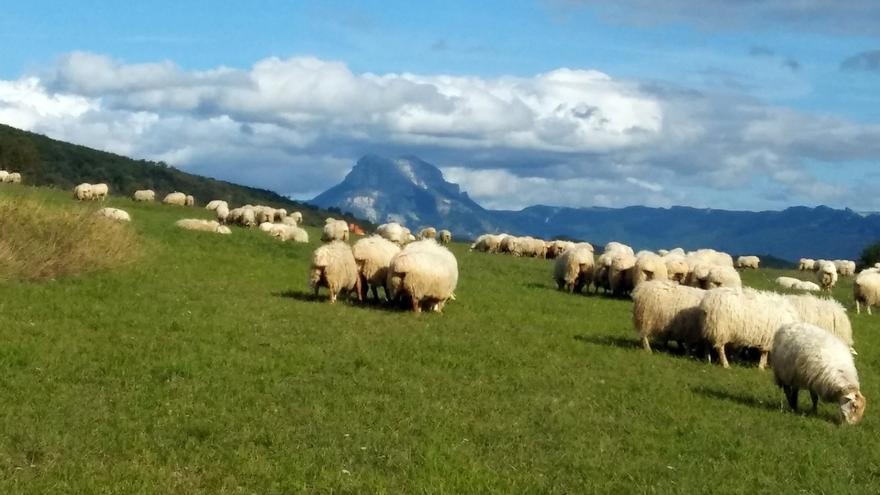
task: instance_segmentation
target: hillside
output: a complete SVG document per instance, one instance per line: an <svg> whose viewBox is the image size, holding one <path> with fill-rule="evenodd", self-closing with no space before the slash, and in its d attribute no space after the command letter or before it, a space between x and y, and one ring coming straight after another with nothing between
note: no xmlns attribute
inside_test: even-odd
<svg viewBox="0 0 880 495"><path fill-rule="evenodd" d="M834 424L836 404L821 403L817 415L790 412L770 372L740 361L728 369L658 347L652 355L641 349L631 325L631 301L594 295L572 295L554 290L551 261L469 252L466 243L452 244L461 271L456 296L442 315L406 313L371 303L340 302L334 305L313 298L306 282L311 252L317 247L317 230L310 227L311 244L280 243L261 232L234 227L231 236L182 231L172 225L182 215L208 216L206 210L137 203L115 196L106 203L131 212L131 226L145 249L144 256L124 268L40 283L0 282L0 388L0 494L67 493L219 494L224 493L808 493L863 494L875 492L880 412L869 404L864 422L852 428ZM880 396L880 316L851 313L863 391L869 402ZM0 184L0 197L27 197L61 209L73 203L67 192ZM807 276L792 271L761 270L742 273L746 284L767 290L778 275ZM851 308L851 279L843 278L832 295ZM810 403L802 390L801 409Z"/></svg>
<svg viewBox="0 0 880 495"><path fill-rule="evenodd" d="M268 190L244 186L184 172L164 163L133 159L119 155L52 139L42 135L0 124L0 169L22 172L27 184L39 186L49 186L67 190L82 182L104 182L110 185L112 194L129 196L137 189L154 189L160 196L173 191L183 191L193 195L202 204L217 198L226 199L231 205L260 204L302 211L305 222L314 225L322 224L322 218L333 216L363 223L352 216L342 214L340 210L323 210L302 202L295 201Z"/></svg>
<svg viewBox="0 0 880 495"><path fill-rule="evenodd" d="M312 200L322 206L343 208L377 223L393 220L401 221L413 229L428 225L449 229L460 238L472 238L484 232L505 232L549 238L566 238L586 240L598 245L614 240L632 245L639 249L656 249L678 247L689 249L709 247L737 254L768 254L791 262L802 257L836 259L856 259L865 246L880 239L880 214L860 214L848 209L841 210L824 207L793 207L780 211L733 211L685 207L659 208L636 206L621 208L571 208L536 205L517 211L495 211L482 208L455 184L446 181L438 168L416 157L408 156L392 159L370 155L361 158L342 182Z"/></svg>

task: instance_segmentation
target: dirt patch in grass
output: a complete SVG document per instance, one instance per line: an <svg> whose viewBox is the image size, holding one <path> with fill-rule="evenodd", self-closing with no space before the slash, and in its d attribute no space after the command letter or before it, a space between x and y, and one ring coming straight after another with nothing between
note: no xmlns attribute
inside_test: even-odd
<svg viewBox="0 0 880 495"><path fill-rule="evenodd" d="M140 255L140 249L137 236L129 224L111 220L95 215L96 208L77 205L66 208L51 206L37 200L22 198L0 198L0 280L43 280L73 275L120 266L132 261Z"/></svg>

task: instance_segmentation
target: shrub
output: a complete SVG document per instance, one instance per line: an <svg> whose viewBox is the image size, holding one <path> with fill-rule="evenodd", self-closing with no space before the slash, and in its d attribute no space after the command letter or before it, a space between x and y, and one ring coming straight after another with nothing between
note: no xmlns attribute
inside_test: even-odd
<svg viewBox="0 0 880 495"><path fill-rule="evenodd" d="M876 242L864 248L859 259L859 263L861 267L869 267L880 261L880 242Z"/></svg>
<svg viewBox="0 0 880 495"><path fill-rule="evenodd" d="M130 225L94 215L94 208L79 206L68 208L51 207L37 200L21 198L0 198L0 280L42 280L78 274L122 265L136 258L140 250L137 237Z"/></svg>

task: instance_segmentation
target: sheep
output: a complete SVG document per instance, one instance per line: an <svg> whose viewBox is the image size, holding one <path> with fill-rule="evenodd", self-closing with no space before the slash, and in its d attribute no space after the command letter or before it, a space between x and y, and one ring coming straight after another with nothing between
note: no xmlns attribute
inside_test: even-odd
<svg viewBox="0 0 880 495"><path fill-rule="evenodd" d="M825 291L830 291L836 284L838 279L838 275L836 267L833 262L823 260L817 263L816 273L817 281L824 292Z"/></svg>
<svg viewBox="0 0 880 495"><path fill-rule="evenodd" d="M453 297L458 281L458 266L456 258L449 250L430 239L410 243L393 257L389 265L387 286L391 292L391 299L397 301L407 297L413 311L419 313L424 305L436 312L442 312L446 302Z"/></svg>
<svg viewBox="0 0 880 495"><path fill-rule="evenodd" d="M205 209L210 211L214 211L219 207L222 205L227 207L228 209L228 204L227 202L223 200L218 200L217 199L209 201L206 206Z"/></svg>
<svg viewBox="0 0 880 495"><path fill-rule="evenodd" d="M180 192L173 192L168 194L164 197L163 202L165 204L181 206L185 206L187 196Z"/></svg>
<svg viewBox="0 0 880 495"><path fill-rule="evenodd" d="M614 252L621 252L629 254L631 256L636 255L631 247L621 243L615 241L611 241L605 245L603 249L603 253Z"/></svg>
<svg viewBox="0 0 880 495"><path fill-rule="evenodd" d="M505 235L501 240L498 251L501 253L511 254L515 256L519 256L519 251L518 242L519 238L511 235Z"/></svg>
<svg viewBox="0 0 880 495"><path fill-rule="evenodd" d="M834 260L833 262L838 272L839 276L854 276L855 272L856 266L854 261L846 260Z"/></svg>
<svg viewBox="0 0 880 495"><path fill-rule="evenodd" d="M284 218L288 217L288 212L284 208L275 209L275 211L274 222L282 222Z"/></svg>
<svg viewBox="0 0 880 495"><path fill-rule="evenodd" d="M420 230L416 236L416 239L420 240L425 239L436 239L437 234L437 230L433 227L427 227Z"/></svg>
<svg viewBox="0 0 880 495"><path fill-rule="evenodd" d="M237 224L247 228L257 225L254 212L252 207L244 206L230 210L227 218L227 222Z"/></svg>
<svg viewBox="0 0 880 495"><path fill-rule="evenodd" d="M806 258L800 258L799 263L798 270L803 271L813 271L815 267L815 260Z"/></svg>
<svg viewBox="0 0 880 495"><path fill-rule="evenodd" d="M376 233L384 238L401 246L406 244L406 232L403 226L395 222L392 222L380 225L376 228Z"/></svg>
<svg viewBox="0 0 880 495"><path fill-rule="evenodd" d="M298 224L302 223L303 219L303 217L302 213L298 211L294 211L288 215L288 218L291 218Z"/></svg>
<svg viewBox="0 0 880 495"><path fill-rule="evenodd" d="M580 292L584 285L589 284L593 277L593 272L595 264L593 254L593 248L588 244L583 244L574 246L565 250L562 254L557 257L554 264L554 278L557 284L559 290L566 290L569 292Z"/></svg>
<svg viewBox="0 0 880 495"><path fill-rule="evenodd" d="M444 229L438 232L438 234L441 245L447 245L451 243L452 241L452 235L450 231L445 229Z"/></svg>
<svg viewBox="0 0 880 495"><path fill-rule="evenodd" d="M732 267L724 265L717 265L712 267L711 267L705 280L705 284L704 289L709 289L721 287L737 288L742 287L742 283L739 273Z"/></svg>
<svg viewBox="0 0 880 495"><path fill-rule="evenodd" d="M671 254L667 254L663 259L666 265L667 277L670 281L680 284L684 284L689 270L688 264L683 257Z"/></svg>
<svg viewBox="0 0 880 495"><path fill-rule="evenodd" d="M338 240L341 241L348 241L349 237L349 228L347 223L343 220L333 220L326 223L323 229L321 240L325 242L329 242Z"/></svg>
<svg viewBox="0 0 880 495"><path fill-rule="evenodd" d="M856 277L853 284L853 296L856 304L857 314L860 314L862 304L866 305L867 313L871 315L871 306L880 305L880 270L874 268L861 271Z"/></svg>
<svg viewBox="0 0 880 495"><path fill-rule="evenodd" d="M151 202L155 201L155 197L156 195L155 191L151 190L136 190L133 195L133 200L139 202Z"/></svg>
<svg viewBox="0 0 880 495"><path fill-rule="evenodd" d="M526 237L518 238L516 245L516 251L515 255L526 257L546 258L546 243L542 240L528 236Z"/></svg>
<svg viewBox="0 0 880 495"><path fill-rule="evenodd" d="M82 183L74 187L73 191L73 195L74 199L81 201L91 200L93 198L92 185L88 183Z"/></svg>
<svg viewBox="0 0 880 495"><path fill-rule="evenodd" d="M801 281L799 280L791 286L792 291L793 290L807 291L814 292L822 290L818 285L812 282L808 281Z"/></svg>
<svg viewBox="0 0 880 495"><path fill-rule="evenodd" d="M185 198L185 206L190 207L194 206L195 204L195 200L193 196L191 195L186 195Z"/></svg>
<svg viewBox="0 0 880 495"><path fill-rule="evenodd" d="M294 226L298 226L298 223L296 218L292 216L286 216L281 219L281 223L287 225Z"/></svg>
<svg viewBox="0 0 880 495"><path fill-rule="evenodd" d="M129 214L123 210L115 208L105 207L107 208L102 208L96 211L97 216L98 215L112 220L130 222L131 219Z"/></svg>
<svg viewBox="0 0 880 495"><path fill-rule="evenodd" d="M501 236L494 234L483 234L476 239L474 243L470 246L470 250L474 250L482 252L494 253L498 252L500 248Z"/></svg>
<svg viewBox="0 0 880 495"><path fill-rule="evenodd" d="M276 210L270 207L261 205L258 205L253 208L256 224L261 224L267 222L273 222L275 217Z"/></svg>
<svg viewBox="0 0 880 495"><path fill-rule="evenodd" d="M260 230L267 232L271 236L277 238L283 242L288 241L292 241L300 243L308 243L308 234L305 230L295 226L288 225L281 223L275 223L265 222L259 225Z"/></svg>
<svg viewBox="0 0 880 495"><path fill-rule="evenodd" d="M216 220L221 224L225 224L227 223L230 211L227 205L223 202L223 203L218 205L215 209Z"/></svg>
<svg viewBox="0 0 880 495"><path fill-rule="evenodd" d="M776 284L777 284L784 288L790 289L801 281L798 279L791 277L784 276L780 276L775 279Z"/></svg>
<svg viewBox="0 0 880 495"><path fill-rule="evenodd" d="M685 286L662 280L654 280L641 283L633 290L633 320L635 328L639 335L644 349L651 353L650 338L654 338L667 341L674 340L680 345L700 343L702 339L701 333L699 305L706 291L702 289Z"/></svg>
<svg viewBox="0 0 880 495"><path fill-rule="evenodd" d="M614 296L623 296L629 294L633 288L634 277L633 273L637 259L634 255L623 252L618 252L613 256L607 273L608 281L608 286Z"/></svg>
<svg viewBox="0 0 880 495"><path fill-rule="evenodd" d="M801 294L797 295L788 295L784 296L796 311L800 321L820 327L841 339L852 349L854 344L852 330L852 326L845 309L837 300L830 298L818 297L808 294Z"/></svg>
<svg viewBox="0 0 880 495"><path fill-rule="evenodd" d="M210 232L221 234L231 234L231 230L227 227L222 225L215 221L200 219L182 219L175 222L175 225L180 228L187 230Z"/></svg>
<svg viewBox="0 0 880 495"><path fill-rule="evenodd" d="M20 173L16 172L13 172L8 174L6 178L5 177L4 182L9 183L16 184L20 184L22 180L22 177Z"/></svg>
<svg viewBox="0 0 880 495"><path fill-rule="evenodd" d="M768 353L772 350L773 333L782 325L799 321L799 317L795 309L783 295L749 289L718 288L707 291L700 304L701 318L701 333L703 338L716 349L723 368L730 368L725 351L725 345L730 344L735 346L757 348L760 352L759 368L763 370L766 366Z"/></svg>
<svg viewBox="0 0 880 495"><path fill-rule="evenodd" d="M840 418L850 425L858 423L863 417L866 407L866 400L860 391L859 379L853 360L846 343L830 333L814 325L802 322L783 325L776 333L773 340L773 351L770 358L776 384L781 387L792 410L797 411L799 390L804 387L809 390L812 403L812 413L816 412L819 398L827 402L836 402L839 407Z"/></svg>
<svg viewBox="0 0 880 495"><path fill-rule="evenodd" d="M736 267L744 269L746 268L755 269L759 268L760 261L759 257L755 256L739 256L736 261Z"/></svg>
<svg viewBox="0 0 880 495"><path fill-rule="evenodd" d="M102 201L104 201L109 193L109 186L104 183L98 183L100 184L95 184L91 186L92 199L99 199Z"/></svg>
<svg viewBox="0 0 880 495"><path fill-rule="evenodd" d="M392 259L401 249L398 245L378 235L359 239L353 246L352 249L361 279L361 284L366 296L367 288L371 290L374 299L378 301L378 287L383 287L386 300L389 300L388 277L388 269Z"/></svg>
<svg viewBox="0 0 880 495"><path fill-rule="evenodd" d="M643 282L653 280L668 280L667 266L665 260L655 253L649 252L641 252L636 257L635 265L632 271L632 283L633 289Z"/></svg>
<svg viewBox="0 0 880 495"><path fill-rule="evenodd" d="M363 300L361 281L351 247L343 241L336 240L319 246L313 253L309 278L309 284L314 290L315 297L319 296L319 287L326 287L329 292L329 303L335 303L338 294L354 291L359 301Z"/></svg>
<svg viewBox="0 0 880 495"><path fill-rule="evenodd" d="M9 172L8 172L4 170L0 170L0 183L5 183L8 176L9 176Z"/></svg>
<svg viewBox="0 0 880 495"><path fill-rule="evenodd" d="M561 255L565 250L573 246L576 243L569 241L558 240L554 240L547 243L546 256L547 259L554 259Z"/></svg>

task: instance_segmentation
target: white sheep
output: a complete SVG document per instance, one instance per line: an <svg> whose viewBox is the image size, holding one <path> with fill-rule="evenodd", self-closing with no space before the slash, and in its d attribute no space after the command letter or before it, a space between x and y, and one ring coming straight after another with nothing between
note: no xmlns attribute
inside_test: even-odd
<svg viewBox="0 0 880 495"><path fill-rule="evenodd" d="M637 259L634 255L621 251L613 254L607 274L608 280L608 286L614 296L619 296L627 295L632 291L634 279L633 273Z"/></svg>
<svg viewBox="0 0 880 495"><path fill-rule="evenodd" d="M739 273L732 267L724 265L717 265L711 267L704 282L705 286L702 288L709 289L721 287L736 288L743 287Z"/></svg>
<svg viewBox="0 0 880 495"><path fill-rule="evenodd" d="M398 223L394 222L390 222L378 226L376 229L376 233L384 238L401 246L407 243L406 235L407 237L406 229Z"/></svg>
<svg viewBox="0 0 880 495"><path fill-rule="evenodd" d="M274 221L277 222L283 222L283 218L287 218L288 214L287 210L282 208L280 208L275 210L275 214Z"/></svg>
<svg viewBox="0 0 880 495"><path fill-rule="evenodd" d="M103 217L113 220L118 221L130 222L131 220L130 215L125 211L120 209L114 208L105 207L97 210L96 214Z"/></svg>
<svg viewBox="0 0 880 495"><path fill-rule="evenodd" d="M746 268L753 269L759 269L760 259L756 256L738 256L736 263L736 267L744 269Z"/></svg>
<svg viewBox="0 0 880 495"><path fill-rule="evenodd" d="M136 190L133 195L133 200L140 202L151 202L155 201L155 197L156 195L155 191L151 190Z"/></svg>
<svg viewBox="0 0 880 495"><path fill-rule="evenodd" d="M165 204L181 206L185 206L187 197L184 193L178 192L173 192L168 194L164 197L163 202Z"/></svg>
<svg viewBox="0 0 880 495"><path fill-rule="evenodd" d="M851 348L854 346L852 330L852 326L845 309L836 299L820 297L807 294L800 295L785 295L785 297L796 311L799 317L800 321L820 327L841 339Z"/></svg>
<svg viewBox="0 0 880 495"><path fill-rule="evenodd" d="M676 252L667 252L662 258L666 264L667 278L671 281L680 284L684 284L686 280L689 271L689 267L683 255Z"/></svg>
<svg viewBox="0 0 880 495"><path fill-rule="evenodd" d="M853 296L856 304L857 314L860 314L862 303L866 306L868 315L872 315L871 306L880 305L880 269L875 268L871 268L862 271L856 277L853 284Z"/></svg>
<svg viewBox="0 0 880 495"><path fill-rule="evenodd" d="M288 215L288 218L292 218L298 224L302 223L303 219L303 217L302 213L298 211L294 211Z"/></svg>
<svg viewBox="0 0 880 495"><path fill-rule="evenodd" d="M554 278L557 284L559 290L565 290L569 292L580 292L584 285L588 285L592 281L595 262L593 254L593 249L591 245L584 243L567 249L560 255L556 259L554 263Z"/></svg>
<svg viewBox="0 0 880 495"><path fill-rule="evenodd" d="M0 170L0 183L5 183L7 178L9 174L9 172L5 170Z"/></svg>
<svg viewBox="0 0 880 495"><path fill-rule="evenodd" d="M390 299L388 285L388 269L392 259L401 249L398 245L376 234L359 240L353 245L352 250L361 278L361 282L365 295L369 287L374 299L378 301L378 287L382 287L384 291L386 300Z"/></svg>
<svg viewBox="0 0 880 495"><path fill-rule="evenodd" d="M105 200L109 193L109 187L106 183L92 184L91 187L92 199L96 199Z"/></svg>
<svg viewBox="0 0 880 495"><path fill-rule="evenodd" d="M703 289L680 285L669 281L655 280L641 283L633 290L633 320L635 328L640 337L644 349L651 353L650 340L653 338L666 341L674 340L681 346L702 342L700 303L705 293Z"/></svg>
<svg viewBox="0 0 880 495"><path fill-rule="evenodd" d="M757 348L761 352L759 368L764 370L768 353L772 350L773 334L781 325L800 321L796 311L784 296L770 292L764 292L748 289L717 288L707 291L700 304L702 315L702 336L717 351L720 361L724 368L730 368L725 351L725 346L729 344L733 346Z"/></svg>
<svg viewBox="0 0 880 495"><path fill-rule="evenodd" d="M545 241L529 236L517 238L515 255L526 257L546 258L546 245Z"/></svg>
<svg viewBox="0 0 880 495"><path fill-rule="evenodd" d="M575 243L570 241L558 240L554 240L547 243L546 256L547 259L554 259L561 255L565 250L575 245Z"/></svg>
<svg viewBox="0 0 880 495"><path fill-rule="evenodd" d="M817 283L818 282L823 291L830 291L836 284L838 280L838 275L836 267L833 262L823 260L818 262L817 261L816 270Z"/></svg>
<svg viewBox="0 0 880 495"><path fill-rule="evenodd" d="M666 261L658 255L652 252L645 251L638 253L632 273L632 280L631 284L633 288L637 287L642 282L654 280L668 280L668 274Z"/></svg>
<svg viewBox="0 0 880 495"><path fill-rule="evenodd" d="M453 297L458 281L458 266L456 258L449 250L430 239L412 242L392 258L388 271L387 287L391 290L391 299L395 301L402 300L408 301L413 311L420 312L424 305L436 312L442 312L446 302Z"/></svg>
<svg viewBox="0 0 880 495"><path fill-rule="evenodd" d="M81 201L85 201L93 199L92 185L88 183L82 183L74 187L73 191L73 195L74 199Z"/></svg>
<svg viewBox="0 0 880 495"><path fill-rule="evenodd" d="M776 382L783 390L790 407L796 411L798 406L798 397L801 387L809 390L812 402L812 411L816 411L819 400L838 403L840 418L849 424L857 424L862 418L866 408L866 400L860 391L858 375L850 352L846 343L823 329L808 323L793 323L782 326L776 333L773 342L773 350L770 360Z"/></svg>
<svg viewBox="0 0 880 495"><path fill-rule="evenodd" d="M776 284L782 287L787 289L791 289L795 285L801 282L799 279L791 277L784 276L780 276L775 279Z"/></svg>
<svg viewBox="0 0 880 495"><path fill-rule="evenodd" d="M318 296L320 287L326 287L329 292L329 303L335 303L338 294L354 291L359 301L363 300L361 281L351 247L345 242L337 240L324 244L316 249L312 256L309 283L314 290L315 296Z"/></svg>
<svg viewBox="0 0 880 495"><path fill-rule="evenodd" d="M813 271L815 268L815 260L806 258L800 258L799 263L798 270L803 271Z"/></svg>
<svg viewBox="0 0 880 495"><path fill-rule="evenodd" d="M288 216L284 217L281 219L281 223L292 226L298 226L298 222L296 218L292 216Z"/></svg>
<svg viewBox="0 0 880 495"><path fill-rule="evenodd" d="M822 290L816 283L808 281L802 281L798 280L797 282L793 284L790 288L793 290L805 291L814 292Z"/></svg>
<svg viewBox="0 0 880 495"><path fill-rule="evenodd" d="M225 201L216 199L209 201L205 207L206 210L213 211L215 210L222 205L227 207L228 209L228 203Z"/></svg>
<svg viewBox="0 0 880 495"><path fill-rule="evenodd" d="M216 218L219 223L224 224L228 223L228 219L230 212L228 206L224 203L220 204L214 209Z"/></svg>
<svg viewBox="0 0 880 495"><path fill-rule="evenodd" d="M427 239L436 239L437 234L437 230L433 227L427 227L420 230L416 235L416 239L420 240Z"/></svg>
<svg viewBox="0 0 880 495"><path fill-rule="evenodd" d="M180 228L187 230L209 232L221 234L231 234L231 230L227 227L215 221L200 219L182 219L175 222L175 225Z"/></svg>
<svg viewBox="0 0 880 495"><path fill-rule="evenodd" d="M22 180L22 177L20 173L16 172L10 172L4 180L4 182L9 183L16 184L20 184Z"/></svg>
<svg viewBox="0 0 880 495"><path fill-rule="evenodd" d="M482 252L493 253L497 253L500 248L500 243L502 239L501 235L493 234L483 234L478 237L470 247L470 250L474 250Z"/></svg>
<svg viewBox="0 0 880 495"><path fill-rule="evenodd" d="M323 242L340 241L348 241L349 237L349 225L343 220L332 220L325 223L322 233L321 239Z"/></svg>
<svg viewBox="0 0 880 495"><path fill-rule="evenodd" d="M447 245L451 243L452 241L452 233L448 230L444 229L438 232L438 234L440 242L442 245Z"/></svg>
<svg viewBox="0 0 880 495"><path fill-rule="evenodd" d="M185 198L185 206L190 207L194 206L195 204L195 198L191 195L186 195Z"/></svg>
<svg viewBox="0 0 880 495"><path fill-rule="evenodd" d="M854 261L848 260L834 260L833 262L840 276L855 276L856 265Z"/></svg>

